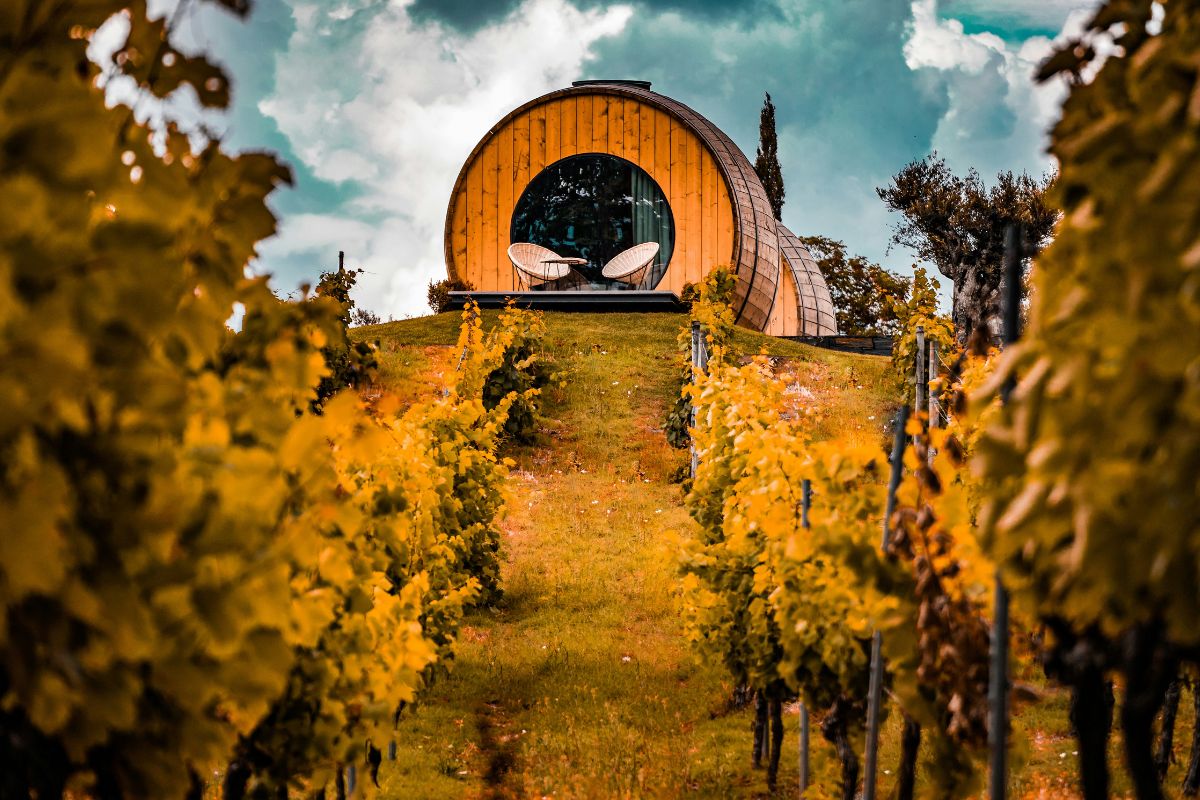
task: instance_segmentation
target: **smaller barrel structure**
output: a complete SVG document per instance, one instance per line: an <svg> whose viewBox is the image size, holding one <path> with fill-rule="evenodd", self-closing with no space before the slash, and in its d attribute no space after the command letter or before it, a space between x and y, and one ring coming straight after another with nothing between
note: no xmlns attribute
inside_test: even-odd
<svg viewBox="0 0 1200 800"><path fill-rule="evenodd" d="M774 219L766 193L746 155L716 126L684 104L650 90L650 83L635 81L581 81L525 103L497 122L472 151L453 186L446 216L445 253L448 275L481 292L554 292L560 308L564 291L667 291L679 295L686 285L700 283L711 269L724 264L736 275L734 310L739 325L783 336L835 334L836 330L829 294L821 273L799 240ZM646 264L632 264L632 256L647 253ZM630 264L637 269L604 269L610 264Z"/></svg>

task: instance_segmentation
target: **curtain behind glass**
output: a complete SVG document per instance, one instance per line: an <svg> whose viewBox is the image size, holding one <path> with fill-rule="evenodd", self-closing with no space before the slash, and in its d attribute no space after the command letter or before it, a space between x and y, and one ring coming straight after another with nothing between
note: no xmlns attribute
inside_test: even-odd
<svg viewBox="0 0 1200 800"><path fill-rule="evenodd" d="M658 242L660 246L659 253L640 284L639 289L653 289L661 279L666 269L666 261L672 251L670 215L665 203L652 179L640 169L634 168L632 174L633 222L633 243Z"/></svg>

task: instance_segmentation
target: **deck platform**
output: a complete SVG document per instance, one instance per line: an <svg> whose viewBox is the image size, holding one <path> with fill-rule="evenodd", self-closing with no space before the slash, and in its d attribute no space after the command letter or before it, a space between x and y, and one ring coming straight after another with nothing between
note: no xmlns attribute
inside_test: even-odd
<svg viewBox="0 0 1200 800"><path fill-rule="evenodd" d="M450 292L449 310L462 309L468 300L473 299L482 309L501 308L512 298L518 307L538 310L593 313L608 312L684 312L687 308L672 291L523 291L501 292L465 291Z"/></svg>

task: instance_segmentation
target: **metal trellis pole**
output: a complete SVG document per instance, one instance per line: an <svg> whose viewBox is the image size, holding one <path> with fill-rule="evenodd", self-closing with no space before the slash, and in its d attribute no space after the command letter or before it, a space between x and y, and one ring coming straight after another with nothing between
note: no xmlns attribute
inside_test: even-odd
<svg viewBox="0 0 1200 800"><path fill-rule="evenodd" d="M989 800L1005 800L1007 785L1007 737L1009 718L1009 689L1008 666L1009 632L1009 596L1002 582L1000 570L997 568L995 582L994 615L991 642L989 682ZM1020 334L1021 272L1021 231L1019 225L1010 225L1006 231L1004 262L1003 340L1005 345L1016 343ZM1012 387L1010 382L1002 388L1002 401L1007 403Z"/></svg>
<svg viewBox="0 0 1200 800"><path fill-rule="evenodd" d="M883 670L881 634L876 630L872 640L869 688L866 751L865 755L863 800L875 800L879 729L879 719L881 707ZM886 551L891 538L890 521L895 505L895 495L899 485L903 469L903 455L905 444L905 434L910 408L906 405L900 408L895 419L894 442L891 457L891 470L882 529L881 548Z"/></svg>
<svg viewBox="0 0 1200 800"><path fill-rule="evenodd" d="M799 705L800 726L799 733L799 793L802 798L809 784L809 775L810 723L808 711L802 699ZM803 479L802 484L802 527L806 530L810 529L809 514L811 506L812 488L810 479Z"/></svg>

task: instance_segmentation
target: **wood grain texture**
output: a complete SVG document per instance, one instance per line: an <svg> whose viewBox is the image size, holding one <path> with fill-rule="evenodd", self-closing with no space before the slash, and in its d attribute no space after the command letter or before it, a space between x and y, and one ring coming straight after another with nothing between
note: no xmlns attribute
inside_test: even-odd
<svg viewBox="0 0 1200 800"><path fill-rule="evenodd" d="M694 111L666 97L642 88L611 84L560 90L526 104L506 117L477 146L460 173L447 209L445 247L448 273L471 282L479 290L510 291L516 283L507 255L513 210L528 185L546 167L565 157L592 152L606 152L636 163L656 181L668 200L673 218L675 246L666 273L657 288L680 292L686 283L698 283L713 266L727 264L740 276L734 302L740 324L760 330L769 323L787 324L787 308L772 311L777 298L783 296L781 266L789 263L781 257L777 226L753 168L731 140Z"/></svg>
<svg viewBox="0 0 1200 800"><path fill-rule="evenodd" d="M573 97L568 97L556 102L560 109L561 128L560 133L560 148L562 158L577 154L579 150L577 135L577 99Z"/></svg>
<svg viewBox="0 0 1200 800"><path fill-rule="evenodd" d="M547 166L556 162L561 158L561 101L553 104L547 104L545 111L545 121L546 139L544 160Z"/></svg>
<svg viewBox="0 0 1200 800"><path fill-rule="evenodd" d="M481 221L481 233L480 248L482 252L481 276L480 285L500 286L499 264L497 256L498 218L495 211L498 206L498 173L499 137L497 137L492 146L485 149L481 155L482 175ZM475 243L469 242L468 246L473 247Z"/></svg>
<svg viewBox="0 0 1200 800"><path fill-rule="evenodd" d="M619 98L606 99L608 130L608 134L606 152L625 158L624 133L625 129L624 110L624 102Z"/></svg>
<svg viewBox="0 0 1200 800"><path fill-rule="evenodd" d="M530 116L530 173L531 179L541 172L547 164L546 159L546 127L545 122L546 108L542 106L531 109ZM487 147L482 150L483 155L494 145L494 137Z"/></svg>
<svg viewBox="0 0 1200 800"><path fill-rule="evenodd" d="M622 154L624 158L636 164L639 162L640 134L640 104L634 100L625 99L621 102L623 107L622 120L624 125Z"/></svg>
<svg viewBox="0 0 1200 800"><path fill-rule="evenodd" d="M796 302L800 335L813 336L831 336L837 334L836 316L832 298L819 267L808 250L786 226L779 224L779 239L784 260L796 291Z"/></svg>
<svg viewBox="0 0 1200 800"><path fill-rule="evenodd" d="M701 155L703 146L699 139L688 135L685 139L685 165L684 174L688 224L681 237L685 242L685 275L689 276L706 274L708 265L703 257L703 232L705 225L704 213L705 208L701 195L702 189L703 165Z"/></svg>
<svg viewBox="0 0 1200 800"><path fill-rule="evenodd" d="M578 143L577 152L581 153L592 152L592 106L594 98L590 95L581 95L576 98L577 102L577 139Z"/></svg>
<svg viewBox="0 0 1200 800"><path fill-rule="evenodd" d="M652 174L654 169L654 158L656 137L655 132L655 121L658 114L654 108L648 104L641 104L639 111L640 121L639 119L640 135L639 156L637 162L641 168Z"/></svg>
<svg viewBox="0 0 1200 800"><path fill-rule="evenodd" d="M462 278L476 288L482 290L484 283L481 257L483 208L482 185L483 159L476 159L470 166L467 178L467 215L468 219L467 242L468 263L472 268L467 270Z"/></svg>
<svg viewBox="0 0 1200 800"><path fill-rule="evenodd" d="M790 337L803 335L800 316L799 295L790 267L785 264L781 271L781 279L773 308L767 326L763 332L775 336L785 336Z"/></svg>
<svg viewBox="0 0 1200 800"><path fill-rule="evenodd" d="M670 139L670 160L669 164L670 176L668 200L674 213L676 249L672 259L675 269L669 269L665 277L669 290L678 294L693 273L688 268L695 265L690 262L687 248L690 241L688 234L693 221L689 215L690 207L687 201L687 130L679 120L671 116L669 121Z"/></svg>
<svg viewBox="0 0 1200 800"><path fill-rule="evenodd" d="M514 188L515 165L514 160L514 125L510 122L503 127L497 137L497 158L496 167L497 189L497 208L515 207ZM497 285L501 285L509 275L507 250L510 243L511 223L511 215L504 217L497 215L496 242L496 253Z"/></svg>
<svg viewBox="0 0 1200 800"><path fill-rule="evenodd" d="M608 146L609 130L608 126L610 102L610 98L603 96L595 96L592 103L592 141L590 152L601 153L609 153Z"/></svg>

